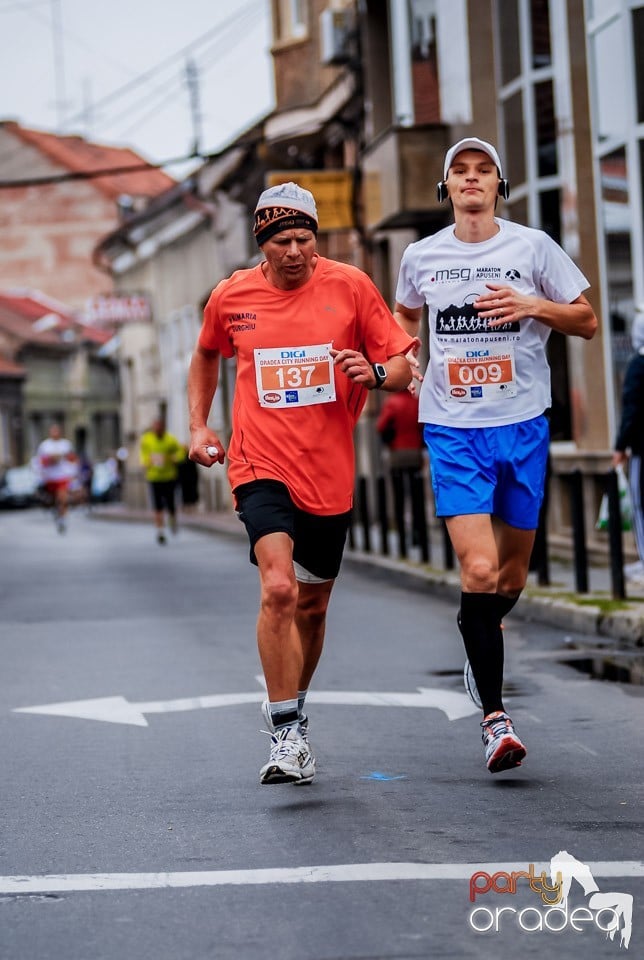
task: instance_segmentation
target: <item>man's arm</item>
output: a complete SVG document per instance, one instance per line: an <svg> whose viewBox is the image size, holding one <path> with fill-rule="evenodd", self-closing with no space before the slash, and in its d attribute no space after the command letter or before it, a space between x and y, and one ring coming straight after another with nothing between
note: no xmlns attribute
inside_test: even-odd
<svg viewBox="0 0 644 960"><path fill-rule="evenodd" d="M225 456L224 445L216 433L208 427L207 422L218 383L220 355L218 350L207 350L197 344L191 360L189 371L187 388L191 439L189 458L205 466L210 466L215 462L223 463ZM212 456L206 452L206 447L217 447L217 456Z"/></svg>
<svg viewBox="0 0 644 960"><path fill-rule="evenodd" d="M590 340L594 335L598 327L598 322L592 307L585 296L581 295L570 303L558 303L543 298L521 294L516 289L494 284L486 284L490 292L482 295L473 303L479 316L489 320L489 328L495 328L505 323L519 321L528 317L533 317L552 329L566 335L577 336Z"/></svg>
<svg viewBox="0 0 644 960"><path fill-rule="evenodd" d="M334 366L352 380L368 389L374 389L377 381L371 362L359 351L350 349L336 350L332 348L329 352L334 361ZM410 364L406 357L401 355L394 355L382 364L386 371L386 379L380 388L382 392L395 392L403 390L410 384L412 377Z"/></svg>
<svg viewBox="0 0 644 960"><path fill-rule="evenodd" d="M406 307L396 301L393 311L393 315L398 323L406 333L413 337L418 337L423 307L413 308Z"/></svg>
<svg viewBox="0 0 644 960"><path fill-rule="evenodd" d="M409 308L396 301L393 311L393 315L400 327L408 334L416 339L416 345L406 356L412 370L412 380L408 386L409 392L414 396L418 392L414 381L422 382L423 377L420 371L420 365L418 359L418 353L421 345L419 337L420 325L424 307Z"/></svg>

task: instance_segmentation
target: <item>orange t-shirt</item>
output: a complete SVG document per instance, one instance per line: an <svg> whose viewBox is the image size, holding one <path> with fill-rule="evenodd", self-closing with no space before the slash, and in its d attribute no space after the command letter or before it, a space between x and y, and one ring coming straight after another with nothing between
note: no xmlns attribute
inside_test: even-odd
<svg viewBox="0 0 644 960"><path fill-rule="evenodd" d="M373 364L407 352L414 341L397 324L381 295L369 277L357 268L318 256L312 277L302 286L292 290L281 290L268 283L260 267L238 271L215 287L206 305L199 343L204 349L217 350L225 357L237 356L237 372L230 444L227 452L229 478L232 489L256 479L273 479L285 483L296 506L317 515L335 515L351 509L354 484L354 459L353 430L367 398L367 390L334 369L328 348L360 350Z"/></svg>

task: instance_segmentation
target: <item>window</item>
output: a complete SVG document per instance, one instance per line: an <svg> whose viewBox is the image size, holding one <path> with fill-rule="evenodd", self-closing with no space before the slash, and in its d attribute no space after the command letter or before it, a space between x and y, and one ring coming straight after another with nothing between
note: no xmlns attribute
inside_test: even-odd
<svg viewBox="0 0 644 960"><path fill-rule="evenodd" d="M276 27L277 38L281 41L285 41L303 38L308 35L308 19L307 0L278 0L277 6Z"/></svg>
<svg viewBox="0 0 644 960"><path fill-rule="evenodd" d="M511 199L509 206L509 219L525 225L529 225L527 203L526 197L513 201ZM512 198L512 190L510 195Z"/></svg>
<svg viewBox="0 0 644 960"><path fill-rule="evenodd" d="M632 10L632 26L635 72L637 123L644 123L644 7Z"/></svg>
<svg viewBox="0 0 644 960"><path fill-rule="evenodd" d="M591 78L594 84L594 93L597 133L600 141L610 138L624 139L629 128L628 115L628 99L623 93L630 87L626 69L626 59L623 54L624 47L621 20L617 19L608 23L591 38L592 61Z"/></svg>
<svg viewBox="0 0 644 960"><path fill-rule="evenodd" d="M501 80L504 85L508 83L519 75L521 70L520 55L518 0L498 0L498 14L500 45L501 71Z"/></svg>
<svg viewBox="0 0 644 960"><path fill-rule="evenodd" d="M541 178L557 174L557 156L556 125L553 86L551 79L534 85L534 101L536 136L538 174Z"/></svg>
<svg viewBox="0 0 644 960"><path fill-rule="evenodd" d="M505 132L505 149L506 157L504 163L504 172L507 168L508 176L514 184L524 183L526 179L526 166L524 136L524 115L521 91L507 99L503 105L503 124Z"/></svg>
<svg viewBox="0 0 644 960"><path fill-rule="evenodd" d="M435 0L411 0L411 34L412 48L411 52L414 119L416 124L439 123L441 119L436 38Z"/></svg>
<svg viewBox="0 0 644 960"><path fill-rule="evenodd" d="M560 197L559 190L543 191L539 195L540 228L557 242L561 243Z"/></svg>
<svg viewBox="0 0 644 960"><path fill-rule="evenodd" d="M550 31L549 0L531 0L530 8L531 24L532 58L532 66L536 69L551 65Z"/></svg>

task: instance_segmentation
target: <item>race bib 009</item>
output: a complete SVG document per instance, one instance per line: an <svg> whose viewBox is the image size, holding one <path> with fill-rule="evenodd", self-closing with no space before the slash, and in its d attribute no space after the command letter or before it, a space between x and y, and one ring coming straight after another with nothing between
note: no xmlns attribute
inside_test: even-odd
<svg viewBox="0 0 644 960"><path fill-rule="evenodd" d="M336 399L335 384L332 358L329 353L332 343L294 347L282 347L254 350L255 372L259 403L264 407L295 407L329 402Z"/></svg>
<svg viewBox="0 0 644 960"><path fill-rule="evenodd" d="M470 402L511 398L516 396L517 390L515 375L514 351L512 345L504 345L503 349L485 348L447 348L445 352L445 370L447 395L449 399L464 402Z"/></svg>

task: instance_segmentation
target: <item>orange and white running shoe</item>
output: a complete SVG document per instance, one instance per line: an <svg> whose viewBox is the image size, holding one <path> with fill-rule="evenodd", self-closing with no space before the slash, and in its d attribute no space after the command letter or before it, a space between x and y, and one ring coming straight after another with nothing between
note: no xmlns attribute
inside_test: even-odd
<svg viewBox="0 0 644 960"><path fill-rule="evenodd" d="M510 717L505 712L496 711L486 716L481 723L482 731L482 738L485 749L485 758L488 769L492 774L519 766L527 753L526 748L516 734Z"/></svg>

